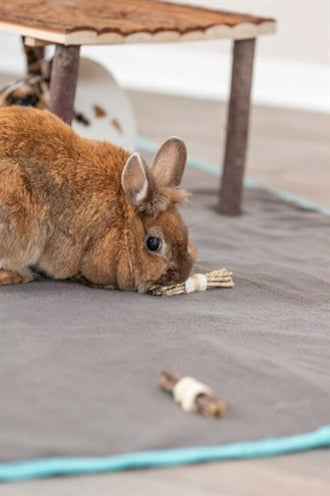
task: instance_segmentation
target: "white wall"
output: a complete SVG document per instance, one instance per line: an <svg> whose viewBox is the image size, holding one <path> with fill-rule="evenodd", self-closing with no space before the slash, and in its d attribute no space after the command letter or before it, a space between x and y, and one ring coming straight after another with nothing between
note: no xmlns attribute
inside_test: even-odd
<svg viewBox="0 0 330 496"><path fill-rule="evenodd" d="M297 108L326 112L329 108L329 75L328 71L329 57L329 2L325 0L279 0L275 1L259 0L224 1L220 0L180 0L181 3L196 5L222 10L228 10L275 18L278 22L278 31L276 35L267 35L259 37L257 42L256 61L253 89L253 99L256 103L274 106ZM116 50L110 55L101 48L97 54L93 48L84 49L84 53L105 61L109 68L112 67L118 77L127 87L221 100L228 98L230 80L231 42L226 40L156 46L152 45L141 47L137 46Z"/></svg>
<svg viewBox="0 0 330 496"><path fill-rule="evenodd" d="M207 6L213 8L249 13L278 19L278 34L259 37L257 44L256 68L254 76L253 99L256 103L274 106L297 108L325 112L329 109L329 76L328 65L329 54L328 1L279 0L275 2L264 0L252 1L180 0L185 3ZM203 98L223 100L229 96L231 41L214 41L157 45L140 45L83 47L82 54L101 62L111 70L122 85L128 88L163 92ZM24 71L24 63L21 55L19 41L16 37L7 35L0 38L0 62L5 71Z"/></svg>
<svg viewBox="0 0 330 496"><path fill-rule="evenodd" d="M276 36L265 36L260 40L258 51L259 56L303 63L320 64L327 68L329 61L329 0L279 0L275 1L263 0L229 0L225 1L219 0L180 0L181 3L223 10L235 11L248 14L273 18L278 21L278 32ZM214 44L213 49L223 50L221 41ZM167 0L173 3L179 3L175 0Z"/></svg>

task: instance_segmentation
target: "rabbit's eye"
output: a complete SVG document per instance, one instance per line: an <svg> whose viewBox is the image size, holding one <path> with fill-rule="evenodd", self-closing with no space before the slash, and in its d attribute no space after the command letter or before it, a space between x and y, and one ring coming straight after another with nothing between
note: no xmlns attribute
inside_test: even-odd
<svg viewBox="0 0 330 496"><path fill-rule="evenodd" d="M150 237L147 238L146 243L147 248L151 251L157 251L160 249L161 245L161 241L159 238L150 236L152 237Z"/></svg>

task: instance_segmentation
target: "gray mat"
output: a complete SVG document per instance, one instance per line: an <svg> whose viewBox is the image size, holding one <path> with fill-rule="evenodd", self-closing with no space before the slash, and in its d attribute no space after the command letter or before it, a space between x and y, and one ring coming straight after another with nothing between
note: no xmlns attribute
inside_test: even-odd
<svg viewBox="0 0 330 496"><path fill-rule="evenodd" d="M250 190L246 193L245 214L239 218L221 218L213 210L216 200L216 186L214 178L198 171L188 170L186 183L194 195L184 214L200 254L198 269L203 270L224 266L233 271L236 287L232 290L215 290L204 293L165 298L86 288L75 283L42 280L26 285L1 288L1 389L2 393L1 456L3 460L70 455L108 455L140 450L216 444L294 434L312 430L328 422L327 397L328 266L327 249L329 219L319 214L300 210L260 190ZM168 395L157 388L159 371L167 365L194 376L210 385L229 404L226 417L216 420L208 420L197 414L184 414Z"/></svg>

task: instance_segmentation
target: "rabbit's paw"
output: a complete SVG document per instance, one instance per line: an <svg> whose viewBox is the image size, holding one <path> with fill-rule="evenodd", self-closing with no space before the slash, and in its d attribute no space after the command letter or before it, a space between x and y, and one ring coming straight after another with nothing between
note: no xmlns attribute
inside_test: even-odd
<svg viewBox="0 0 330 496"><path fill-rule="evenodd" d="M98 285L90 281L81 274L79 273L72 277L71 279L84 285L89 287L96 288L102 288L105 286Z"/></svg>
<svg viewBox="0 0 330 496"><path fill-rule="evenodd" d="M32 273L28 270L24 270L24 275L14 271L0 269L0 285L6 285L17 284L26 283L32 281L33 279Z"/></svg>

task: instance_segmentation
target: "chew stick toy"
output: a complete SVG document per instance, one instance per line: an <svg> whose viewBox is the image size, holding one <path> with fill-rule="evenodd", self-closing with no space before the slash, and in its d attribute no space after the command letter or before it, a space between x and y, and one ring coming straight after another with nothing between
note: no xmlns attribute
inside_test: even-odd
<svg viewBox="0 0 330 496"><path fill-rule="evenodd" d="M206 417L211 418L221 416L225 413L226 405L223 401L215 397L212 390L209 387L193 378L188 376L182 376L175 371L167 369L161 372L159 383L160 387L166 391L172 393L176 402L180 404L183 410L188 412L197 411Z"/></svg>
<svg viewBox="0 0 330 496"><path fill-rule="evenodd" d="M187 293L188 294L197 291L205 291L206 289L219 288L230 288L234 287L234 283L232 279L232 272L230 272L224 268L219 269L205 274L194 274L187 279L184 283L166 286L154 285L149 289L149 293L158 296L169 296Z"/></svg>

